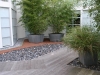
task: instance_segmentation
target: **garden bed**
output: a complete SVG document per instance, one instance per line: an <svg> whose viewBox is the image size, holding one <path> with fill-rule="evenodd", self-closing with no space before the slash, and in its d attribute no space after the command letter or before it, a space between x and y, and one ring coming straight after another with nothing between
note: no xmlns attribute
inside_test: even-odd
<svg viewBox="0 0 100 75"><path fill-rule="evenodd" d="M61 48L64 47L64 44L45 44L47 45L37 46L25 48L18 50L16 50L9 52L1 54L0 55L0 62L5 61L17 61L26 60L30 60L38 57L48 53L52 52Z"/></svg>
<svg viewBox="0 0 100 75"><path fill-rule="evenodd" d="M67 64L72 66L84 68L92 70L100 71L100 59L98 62L96 66L86 66L82 65L82 64L79 60L79 58L77 58L75 59L69 63Z"/></svg>

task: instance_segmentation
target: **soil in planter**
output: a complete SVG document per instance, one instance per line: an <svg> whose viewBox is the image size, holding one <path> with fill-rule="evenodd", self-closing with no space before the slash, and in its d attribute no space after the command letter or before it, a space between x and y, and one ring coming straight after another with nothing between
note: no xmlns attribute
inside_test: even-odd
<svg viewBox="0 0 100 75"><path fill-rule="evenodd" d="M79 60L79 58L77 58L75 59L66 65L71 65L72 66L84 68L92 70L100 71L100 59L98 62L96 66L86 66L82 64Z"/></svg>

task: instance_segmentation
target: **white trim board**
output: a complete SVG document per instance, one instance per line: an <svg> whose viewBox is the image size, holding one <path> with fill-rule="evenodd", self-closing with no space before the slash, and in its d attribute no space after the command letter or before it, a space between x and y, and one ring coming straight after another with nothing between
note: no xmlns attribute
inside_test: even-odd
<svg viewBox="0 0 100 75"><path fill-rule="evenodd" d="M2 48L2 39L1 30L1 26L0 28L0 48ZM0 18L0 27L1 25L1 16Z"/></svg>

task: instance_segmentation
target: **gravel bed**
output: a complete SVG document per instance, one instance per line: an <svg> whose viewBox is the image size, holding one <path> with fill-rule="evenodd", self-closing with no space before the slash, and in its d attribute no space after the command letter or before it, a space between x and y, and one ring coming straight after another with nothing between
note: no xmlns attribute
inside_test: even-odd
<svg viewBox="0 0 100 75"><path fill-rule="evenodd" d="M97 62L99 63L95 66L86 66L82 64L79 60L79 58L77 58L75 59L68 64L69 65L79 67L88 69L98 71L100 71L100 61Z"/></svg>
<svg viewBox="0 0 100 75"><path fill-rule="evenodd" d="M61 48L65 46L64 44L45 44L47 45L37 46L25 48L18 50L16 50L9 52L1 54L0 55L0 62L5 61L17 61L26 60L30 60L38 57L48 53L52 52Z"/></svg>

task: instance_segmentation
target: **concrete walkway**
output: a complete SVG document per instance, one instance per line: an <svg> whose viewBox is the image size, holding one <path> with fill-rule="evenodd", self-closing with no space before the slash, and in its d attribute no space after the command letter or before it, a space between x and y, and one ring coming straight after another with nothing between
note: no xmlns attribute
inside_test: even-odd
<svg viewBox="0 0 100 75"><path fill-rule="evenodd" d="M66 48L61 48L61 49L51 53L47 54L43 56L41 56L32 60L18 61L14 61L10 62L12 61L6 62L0 62L0 75L100 75L100 72L95 71L82 68L73 67L68 65L67 64L71 61L77 57L78 57L77 53L72 50L68 49L70 48L64 47Z"/></svg>

